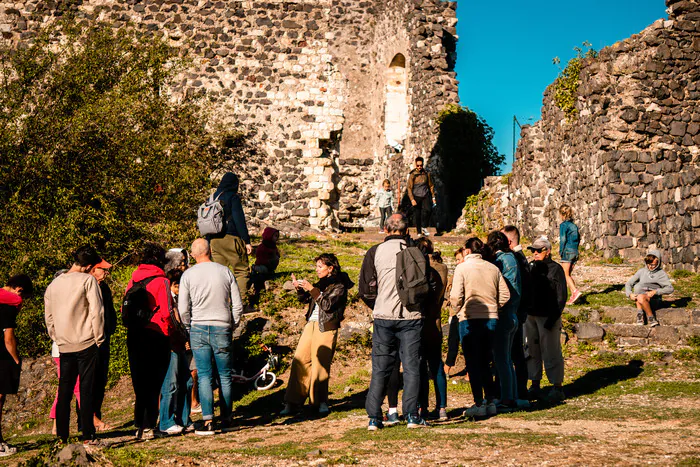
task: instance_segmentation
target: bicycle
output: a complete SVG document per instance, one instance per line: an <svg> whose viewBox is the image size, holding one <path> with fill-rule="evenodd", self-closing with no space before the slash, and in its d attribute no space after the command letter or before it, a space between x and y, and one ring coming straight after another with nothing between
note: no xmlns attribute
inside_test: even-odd
<svg viewBox="0 0 700 467"><path fill-rule="evenodd" d="M250 382L254 382L254 387L260 391L267 390L273 387L277 380L277 376L271 371L277 368L279 361L278 356L273 354L271 348L264 344L261 344L261 348L268 353L267 362L255 375L248 377L244 376L243 371L239 374L234 374L231 379L233 383L241 384L245 384Z"/></svg>

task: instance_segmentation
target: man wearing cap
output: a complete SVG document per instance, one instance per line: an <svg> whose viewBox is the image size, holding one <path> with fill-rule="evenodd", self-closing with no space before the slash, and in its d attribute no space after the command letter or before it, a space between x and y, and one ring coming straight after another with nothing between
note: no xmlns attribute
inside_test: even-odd
<svg viewBox="0 0 700 467"><path fill-rule="evenodd" d="M95 384L93 392L94 396L93 402L95 427L97 431L105 431L111 428L102 420L102 406L104 399L105 391L108 380L108 374L110 355L110 339L116 330L117 322L117 317L114 305L112 292L109 286L105 280L112 265L103 259L98 264L93 267L90 273L98 282L102 298L104 309L104 343L99 347L98 354L98 360L96 369Z"/></svg>
<svg viewBox="0 0 700 467"><path fill-rule="evenodd" d="M564 363L560 340L562 325L561 316L567 300L567 289L566 278L562 267L551 259L551 244L546 237L540 237L528 248L533 254L533 261L531 265L531 277L533 305L529 312L525 326L525 348L530 357L528 361L528 371L532 384L530 391L532 398L541 398L540 382L542 378L542 369L543 363L548 378L554 387L546 398L552 402L559 402L565 398L562 388L564 376Z"/></svg>
<svg viewBox="0 0 700 467"><path fill-rule="evenodd" d="M74 262L70 269L53 280L45 292L45 320L49 336L57 344L60 354L60 375L56 416L57 434L60 440L66 444L70 433L70 404L76 380L80 376L82 439L87 444L95 441L94 410L94 384L99 355L99 348L105 340L105 321L103 301L98 282L90 273L94 266L102 261L93 247L87 246L78 249L74 254Z"/></svg>

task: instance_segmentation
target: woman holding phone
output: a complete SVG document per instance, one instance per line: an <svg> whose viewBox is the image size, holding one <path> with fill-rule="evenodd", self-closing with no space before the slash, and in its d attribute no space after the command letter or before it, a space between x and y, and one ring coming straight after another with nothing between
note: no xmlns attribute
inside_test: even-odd
<svg viewBox="0 0 700 467"><path fill-rule="evenodd" d="M330 369L341 321L343 320L347 299L348 290L354 285L346 273L342 272L336 255L325 253L314 259L319 280L313 285L304 279L297 280L292 273L292 282L302 303L309 303L306 314L307 323L299 340L292 364L289 381L285 396L285 406L280 415L288 415L297 411L308 398L311 405L317 408L320 414L328 414L328 393Z"/></svg>

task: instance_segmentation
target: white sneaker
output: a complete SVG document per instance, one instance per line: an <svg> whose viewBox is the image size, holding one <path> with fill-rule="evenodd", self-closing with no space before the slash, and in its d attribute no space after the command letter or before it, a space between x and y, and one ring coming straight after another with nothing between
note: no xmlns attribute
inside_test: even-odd
<svg viewBox="0 0 700 467"><path fill-rule="evenodd" d="M147 428L143 430L140 439L147 440L153 439L155 438L155 434L153 429Z"/></svg>
<svg viewBox="0 0 700 467"><path fill-rule="evenodd" d="M425 236L430 236L430 233L427 228L422 228L422 235Z"/></svg>
<svg viewBox="0 0 700 467"><path fill-rule="evenodd" d="M486 412L488 416L496 415L498 412L497 407L495 403L491 402L486 405Z"/></svg>
<svg viewBox="0 0 700 467"><path fill-rule="evenodd" d="M319 404L318 413L321 414L327 414L331 411L330 410L328 406L327 403L321 403Z"/></svg>
<svg viewBox="0 0 700 467"><path fill-rule="evenodd" d="M465 410L463 414L465 418L473 418L486 417L487 413L486 406L484 405L478 406L475 404Z"/></svg>
<svg viewBox="0 0 700 467"><path fill-rule="evenodd" d="M165 430L161 432L167 435L178 435L183 433L184 429L184 427L178 425L174 425L172 426L166 430Z"/></svg>

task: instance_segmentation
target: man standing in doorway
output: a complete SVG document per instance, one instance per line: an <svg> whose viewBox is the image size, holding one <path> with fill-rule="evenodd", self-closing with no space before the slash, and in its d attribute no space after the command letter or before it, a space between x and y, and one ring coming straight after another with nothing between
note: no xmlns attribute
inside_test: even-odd
<svg viewBox="0 0 700 467"><path fill-rule="evenodd" d="M436 203L433 181L431 175L424 169L424 159L418 156L415 161L415 169L410 172L407 185L408 196L413 207L413 216L418 235L428 236L429 234L427 227L430 219L432 206Z"/></svg>

